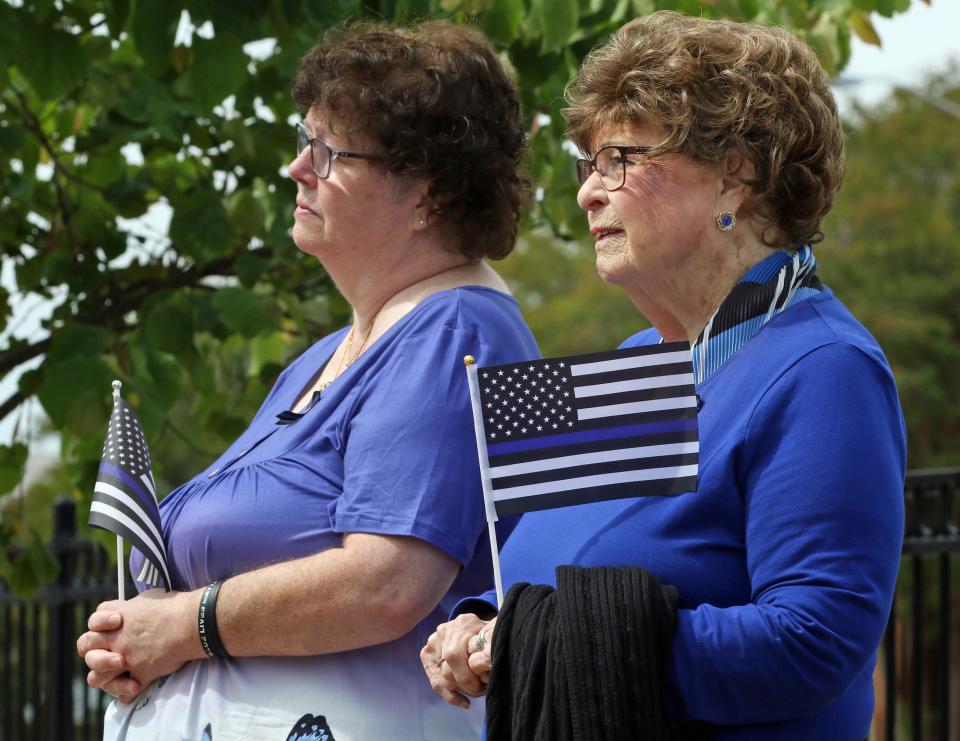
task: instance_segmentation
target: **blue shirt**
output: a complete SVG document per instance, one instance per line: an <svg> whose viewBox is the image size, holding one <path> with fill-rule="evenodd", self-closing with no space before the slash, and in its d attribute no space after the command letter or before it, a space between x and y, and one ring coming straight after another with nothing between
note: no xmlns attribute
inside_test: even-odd
<svg viewBox="0 0 960 741"><path fill-rule="evenodd" d="M892 374L877 343L828 290L778 314L697 389L703 403L699 415L701 452L698 489L683 495L612 501L525 514L501 551L505 588L518 581L554 584L556 565L638 565L679 590L678 626L668 666L668 697L677 714L718 724L717 739L860 740L868 735L873 705L872 669L891 605L902 542L905 430ZM624 342L629 347L659 342L659 334L649 329Z"/></svg>
<svg viewBox="0 0 960 741"><path fill-rule="evenodd" d="M277 424L311 386L344 336L344 329L317 342L283 372L246 431L204 471L160 501L160 509L174 589L189 590L271 562L309 555L340 544L343 533L359 532L420 538L448 554L464 566L440 605L408 635L389 644L324 656L192 662L152 689L149 711L158 714L147 728L164 727L170 736L198 738L205 722L213 720L213 738L218 738L216 718L226 716L243 725L245 737L273 737L279 727L285 734L304 713L325 715L335 738L379 738L399 730L401 737L423 737L426 728L438 738L462 737L468 716L434 695L419 665L418 649L459 598L490 588L492 572L469 393L463 359L468 353L487 366L540 355L512 297L484 287L463 287L430 295L377 339L295 422ZM144 712L128 706L113 709L109 719L130 734ZM259 702L270 706L270 719L257 716ZM134 574L142 557L134 554Z"/></svg>

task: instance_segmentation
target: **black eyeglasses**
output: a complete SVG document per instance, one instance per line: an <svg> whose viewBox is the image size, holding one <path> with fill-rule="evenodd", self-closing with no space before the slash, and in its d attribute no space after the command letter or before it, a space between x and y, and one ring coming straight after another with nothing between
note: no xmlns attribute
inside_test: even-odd
<svg viewBox="0 0 960 741"><path fill-rule="evenodd" d="M379 155L334 150L323 141L310 135L303 125L298 123L296 127L297 139L296 150L298 157L309 144L311 151L311 163L314 171L319 179L327 179L330 174L332 162L339 158L352 158L370 160L378 160L383 158Z"/></svg>
<svg viewBox="0 0 960 741"><path fill-rule="evenodd" d="M622 187L625 181L627 164L635 164L627 155L645 155L651 151L653 147L639 146L621 146L614 145L605 147L598 151L592 160L582 159L577 159L577 177L582 186L595 170L599 175L601 186L607 191L615 191Z"/></svg>

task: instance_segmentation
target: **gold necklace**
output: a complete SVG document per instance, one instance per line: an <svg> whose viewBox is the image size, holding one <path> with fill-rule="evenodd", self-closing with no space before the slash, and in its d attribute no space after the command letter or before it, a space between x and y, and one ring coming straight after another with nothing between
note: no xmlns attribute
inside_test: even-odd
<svg viewBox="0 0 960 741"><path fill-rule="evenodd" d="M376 314L361 338L360 345L355 355L347 362L346 360L350 353L353 344L355 328L355 324L351 326L344 349L333 378L319 385L318 390L323 391L328 387L346 370L357 360L364 349L374 326L377 316Z"/></svg>

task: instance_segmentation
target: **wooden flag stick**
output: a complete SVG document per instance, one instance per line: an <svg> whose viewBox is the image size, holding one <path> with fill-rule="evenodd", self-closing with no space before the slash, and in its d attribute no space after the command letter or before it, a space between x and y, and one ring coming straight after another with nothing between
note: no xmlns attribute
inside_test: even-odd
<svg viewBox="0 0 960 741"><path fill-rule="evenodd" d="M123 564L123 553L124 553L122 536L116 535L118 595L119 600L125 601L125 582ZM114 405L119 404L121 386L121 382L115 379L112 383Z"/></svg>
<svg viewBox="0 0 960 741"><path fill-rule="evenodd" d="M470 392L471 402L484 500L486 517L488 526L498 608L502 607L503 601L503 590L500 567L498 543L495 528L495 524L498 518L493 498L482 416L482 412L476 366L474 356L466 355L464 359Z"/></svg>

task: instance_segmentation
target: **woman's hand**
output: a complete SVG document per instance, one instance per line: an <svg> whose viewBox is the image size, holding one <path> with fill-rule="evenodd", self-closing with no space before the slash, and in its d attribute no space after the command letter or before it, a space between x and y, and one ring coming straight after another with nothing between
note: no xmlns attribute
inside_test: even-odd
<svg viewBox="0 0 960 741"><path fill-rule="evenodd" d="M487 622L478 635L481 639L478 643L475 639L470 641L471 652L468 658L468 665L470 669L483 683L485 688L489 681L489 676L492 665L492 645L497 619L496 617Z"/></svg>
<svg viewBox="0 0 960 741"><path fill-rule="evenodd" d="M87 679L89 686L103 690L124 702L130 702L145 687L158 678L170 674L189 660L204 656L196 631L196 617L200 593L166 592L158 589L148 591L128 601L102 602L88 620L88 631L77 640L77 649L90 670Z"/></svg>
<svg viewBox="0 0 960 741"><path fill-rule="evenodd" d="M468 696L473 697L481 696L486 690L486 681L489 675L490 661L490 644L495 619L487 623L473 614L462 614L452 621L439 625L421 651L421 662L433 689L449 703L465 709L471 705ZM484 638L482 647L477 639L482 634Z"/></svg>
<svg viewBox="0 0 960 741"><path fill-rule="evenodd" d="M77 642L78 653L83 657L88 668L87 682L90 687L100 689L124 703L131 702L141 691L140 683L129 676L126 662L121 654L109 650L109 638L111 633L122 626L122 617L120 613L109 611L98 611L91 615L88 621L88 626L91 630L80 637Z"/></svg>

